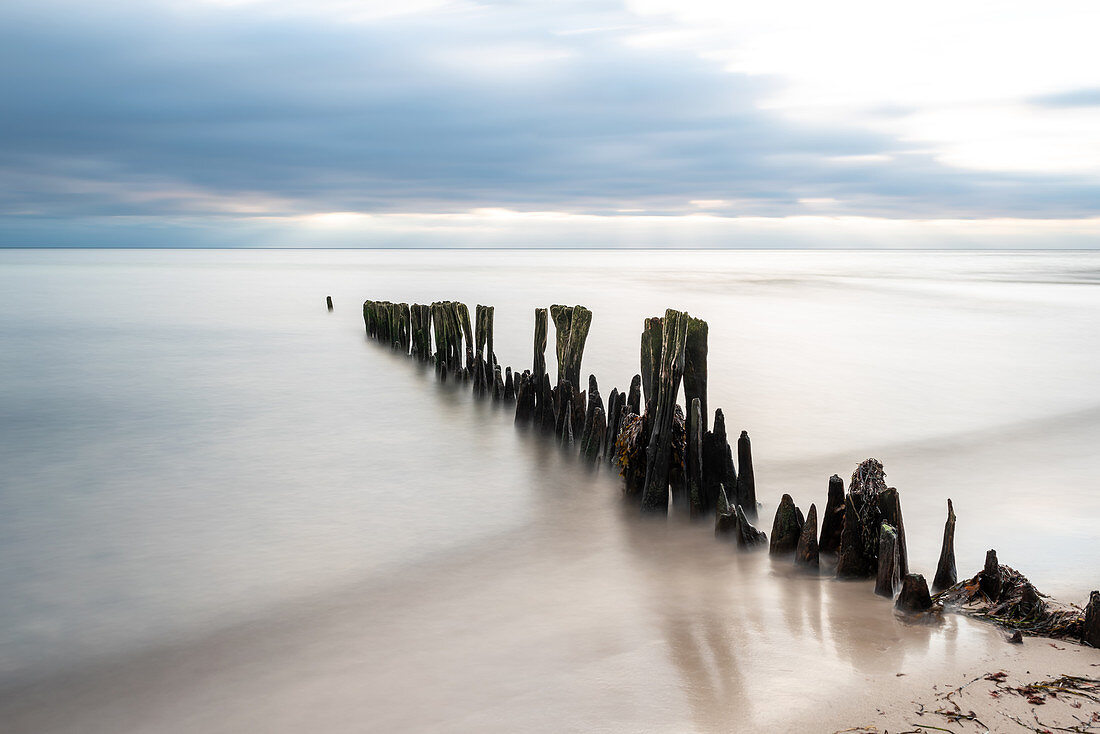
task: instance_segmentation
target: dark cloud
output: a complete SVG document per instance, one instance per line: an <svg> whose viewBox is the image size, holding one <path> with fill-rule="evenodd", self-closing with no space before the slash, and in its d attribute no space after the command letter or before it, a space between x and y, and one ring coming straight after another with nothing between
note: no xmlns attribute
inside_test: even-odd
<svg viewBox="0 0 1100 734"><path fill-rule="evenodd" d="M612 3L498 3L361 23L318 15L274 14L259 6L55 3L48 1L0 5L0 213L41 222L104 216L232 216L242 208L272 206L286 214L332 211L398 212L457 211L479 206L603 213L629 208L676 212L697 199L732 201L725 214L786 215L807 212L803 199L836 198L835 213L893 217L1095 216L1100 188L1067 178L979 173L945 167L887 137L856 130L798 126L759 109L756 102L778 82L726 73L719 66L685 53L631 47L622 30L564 34L574 28L621 28L631 22ZM890 156L889 162L837 163L836 157Z"/></svg>

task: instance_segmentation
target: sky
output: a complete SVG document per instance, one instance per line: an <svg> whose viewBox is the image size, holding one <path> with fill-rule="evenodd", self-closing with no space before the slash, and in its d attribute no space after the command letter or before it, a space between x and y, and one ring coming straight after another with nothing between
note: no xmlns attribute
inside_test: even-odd
<svg viewBox="0 0 1100 734"><path fill-rule="evenodd" d="M921 3L669 0L604 1L330 0L3 0L0 4L0 246L399 247L701 247L1098 248L1100 239L1100 2L926 1Z"/></svg>

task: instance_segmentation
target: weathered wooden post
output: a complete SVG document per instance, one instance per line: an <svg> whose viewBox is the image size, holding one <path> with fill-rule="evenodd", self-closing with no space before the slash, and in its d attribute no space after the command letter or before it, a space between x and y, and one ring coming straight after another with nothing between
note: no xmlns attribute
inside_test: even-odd
<svg viewBox="0 0 1100 734"><path fill-rule="evenodd" d="M668 309L663 320L660 353L660 371L656 389L655 412L647 451L646 476L641 505L643 512L667 514L669 495L669 472L672 455L672 429L675 403L683 373L684 354L687 332L687 313Z"/></svg>
<svg viewBox="0 0 1100 734"><path fill-rule="evenodd" d="M630 384L627 402L627 408L628 412L638 415L642 415L641 398L641 376L637 374L632 379Z"/></svg>
<svg viewBox="0 0 1100 734"><path fill-rule="evenodd" d="M723 411L719 408L715 411L713 429L702 435L702 476L703 496L706 512L716 506L719 485L724 486L732 506L741 505L737 492L737 474L727 436ZM755 519L755 505L752 509L752 515Z"/></svg>
<svg viewBox="0 0 1100 734"><path fill-rule="evenodd" d="M795 551L805 523L804 517L789 494L783 494L773 521L771 540L769 551L769 555L783 555Z"/></svg>
<svg viewBox="0 0 1100 734"><path fill-rule="evenodd" d="M923 576L919 574L909 574L902 578L901 591L895 603L895 608L906 613L919 613L931 609L932 603L929 593L927 584Z"/></svg>
<svg viewBox="0 0 1100 734"><path fill-rule="evenodd" d="M956 523L956 519L951 499L948 499L948 514L944 529L942 546L932 587L933 593L937 593L953 586L957 581L957 574L953 542Z"/></svg>
<svg viewBox="0 0 1100 734"><path fill-rule="evenodd" d="M327 308L331 313L333 310L333 301L331 295L330 295L326 297Z"/></svg>
<svg viewBox="0 0 1100 734"><path fill-rule="evenodd" d="M739 470L737 474L737 501L745 510L747 516L751 519L757 518L757 503L751 447L748 432L743 430L740 435L737 444L738 460L737 465Z"/></svg>
<svg viewBox="0 0 1100 734"><path fill-rule="evenodd" d="M687 430L687 454L686 465L689 502L689 515L693 518L703 517L709 509L703 481L703 457L704 435L701 402L699 397L691 400L689 408Z"/></svg>
<svg viewBox="0 0 1100 734"><path fill-rule="evenodd" d="M707 387L708 323L701 319L688 317L683 380L684 386L685 404L690 408L693 400L698 399L700 403L701 416L703 421L702 430L705 434L707 427L706 423L708 414Z"/></svg>
<svg viewBox="0 0 1100 734"><path fill-rule="evenodd" d="M893 526L887 522L883 522L880 526L875 594L893 599L902 578L900 571L900 555L898 541L898 534Z"/></svg>
<svg viewBox="0 0 1100 734"><path fill-rule="evenodd" d="M590 374L585 417L581 432L580 447L582 454L586 452L594 429L594 418L597 407L604 412L604 406L595 376ZM603 433L601 433L597 443L598 446L602 445ZM603 431L606 432L606 419L605 417Z"/></svg>
<svg viewBox="0 0 1100 734"><path fill-rule="evenodd" d="M1085 608L1082 637L1083 641L1092 646L1100 648L1100 591L1094 590L1090 593L1089 600Z"/></svg>
<svg viewBox="0 0 1100 734"><path fill-rule="evenodd" d="M516 398L516 394L513 375L511 368L509 366L505 368L505 375L503 399L508 402L513 402Z"/></svg>
<svg viewBox="0 0 1100 734"><path fill-rule="evenodd" d="M552 305L549 310L550 316L554 322L556 334L555 353L557 363L556 384L560 384L566 377L564 370L566 350L568 346L570 324L571 324L573 308L561 305Z"/></svg>
<svg viewBox="0 0 1100 734"><path fill-rule="evenodd" d="M605 450L605 457L609 463L614 463L615 445L618 435L624 402L622 394L614 387L607 402L607 429L604 442Z"/></svg>
<svg viewBox="0 0 1100 734"><path fill-rule="evenodd" d="M979 572L979 589L988 597L991 602L995 603L999 600L1003 586L1003 578L997 556L996 550L990 549L987 553L983 571Z"/></svg>
<svg viewBox="0 0 1100 734"><path fill-rule="evenodd" d="M834 554L838 552L840 546L845 504L844 495L844 483L840 476L835 474L829 478L827 505L822 520L819 548L820 552Z"/></svg>
<svg viewBox="0 0 1100 734"><path fill-rule="evenodd" d="M882 520L892 526L896 535L896 545L899 557L899 576L903 577L909 573L908 559L905 530L900 504L900 496L896 488L888 488L878 495L878 502Z"/></svg>
<svg viewBox="0 0 1100 734"><path fill-rule="evenodd" d="M819 552L817 535L818 521L816 505L811 503L796 547L795 556L795 563L800 566L815 569L819 567Z"/></svg>
<svg viewBox="0 0 1100 734"><path fill-rule="evenodd" d="M532 374L537 382L541 381L542 375L546 373L546 363L545 354L547 339L547 308L535 308L534 351Z"/></svg>
<svg viewBox="0 0 1100 734"><path fill-rule="evenodd" d="M642 396L647 406L655 398L657 392L655 383L659 380L661 366L662 342L662 317L645 318L643 332L641 338L641 378Z"/></svg>

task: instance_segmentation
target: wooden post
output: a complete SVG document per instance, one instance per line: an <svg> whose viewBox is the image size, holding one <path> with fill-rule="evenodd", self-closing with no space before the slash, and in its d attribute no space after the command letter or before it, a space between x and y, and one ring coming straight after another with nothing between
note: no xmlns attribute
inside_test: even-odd
<svg viewBox="0 0 1100 734"><path fill-rule="evenodd" d="M632 379L630 384L626 408L628 412L637 415L642 415L642 408L640 403L641 399L641 376L636 374Z"/></svg>
<svg viewBox="0 0 1100 734"><path fill-rule="evenodd" d="M840 546L845 504L844 499L844 483L839 475L833 474L829 480L827 505L822 521L819 547L820 552L834 554L838 552Z"/></svg>
<svg viewBox="0 0 1100 734"><path fill-rule="evenodd" d="M737 501L744 509L749 519L755 519L757 515L757 503L754 474L750 441L747 431L742 431L737 443L738 457L737 494Z"/></svg>
<svg viewBox="0 0 1100 734"><path fill-rule="evenodd" d="M687 314L668 308L663 319L660 355L660 371L656 389L655 412L647 451L645 484L643 489L642 512L667 514L669 495L669 474L672 446L672 428L675 404L683 372Z"/></svg>
<svg viewBox="0 0 1100 734"><path fill-rule="evenodd" d="M683 380L684 384L685 404L690 408L693 400L699 399L702 421L702 433L706 432L708 415L707 390L708 323L700 319L689 317L688 321Z"/></svg>
<svg viewBox="0 0 1100 734"><path fill-rule="evenodd" d="M545 354L547 339L547 308L535 308L534 353L532 374L536 382L540 382L542 375L546 373L546 361Z"/></svg>
<svg viewBox="0 0 1100 734"><path fill-rule="evenodd" d="M327 308L331 313L333 310L333 303L331 295L330 295L326 297Z"/></svg>
<svg viewBox="0 0 1100 734"><path fill-rule="evenodd" d="M900 572L900 558L898 542L898 534L895 528L887 522L882 522L880 528L875 594L892 599L900 585L900 580L903 576Z"/></svg>
<svg viewBox="0 0 1100 734"><path fill-rule="evenodd" d="M948 499L948 514L944 529L942 545L936 572L932 587L933 593L937 593L954 585L957 581L957 574L954 550L954 536L956 519L951 499Z"/></svg>
<svg viewBox="0 0 1100 734"><path fill-rule="evenodd" d="M816 507L812 502L809 508L795 551L795 563L800 566L815 569L819 567L819 550L817 534L818 521Z"/></svg>
<svg viewBox="0 0 1100 734"><path fill-rule="evenodd" d="M641 365L641 381L642 393L646 406L656 397L656 391L655 383L659 378L661 366L662 340L662 317L652 317L645 320L641 341L640 359Z"/></svg>

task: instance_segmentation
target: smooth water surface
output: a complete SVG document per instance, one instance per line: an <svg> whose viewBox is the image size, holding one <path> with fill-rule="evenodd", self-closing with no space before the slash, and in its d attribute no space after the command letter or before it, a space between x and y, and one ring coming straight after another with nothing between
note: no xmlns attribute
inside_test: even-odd
<svg viewBox="0 0 1100 734"><path fill-rule="evenodd" d="M945 665L981 654L994 633L956 617L935 628L906 627L866 585L805 577L761 554L739 555L702 525L644 522L617 502L618 482L609 471L591 475L540 437L513 429L512 415L365 338L360 308L364 299L424 302L447 299L494 305L498 360L521 370L531 365L532 309L554 303L585 304L595 312L581 369L596 374L604 397L636 373L642 318L683 308L710 322L710 407L722 407L731 433L751 432L763 529L784 491L804 507L824 503L828 477L875 455L901 492L912 566L932 577L949 496L959 517L956 544L960 576L975 573L989 547L1047 592L1080 604L1098 581L1100 505L1100 255L1093 253L261 251L8 251L0 251L0 713L18 731L399 731L730 730L733 722L780 726L905 665Z"/></svg>

